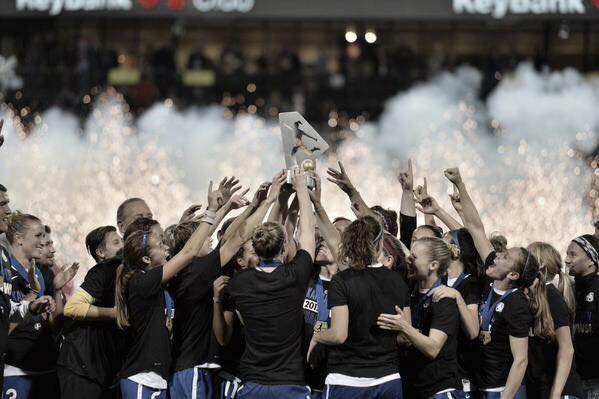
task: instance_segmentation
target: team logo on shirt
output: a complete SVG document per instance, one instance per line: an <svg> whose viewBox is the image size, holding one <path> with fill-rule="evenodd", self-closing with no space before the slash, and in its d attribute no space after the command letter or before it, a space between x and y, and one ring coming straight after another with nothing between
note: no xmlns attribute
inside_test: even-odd
<svg viewBox="0 0 599 399"><path fill-rule="evenodd" d="M40 330L42 326L41 323L35 323L34 328L37 332L38 331Z"/></svg>
<svg viewBox="0 0 599 399"><path fill-rule="evenodd" d="M501 302L497 305L496 310L496 312L501 313L504 308L504 304L505 303Z"/></svg>
<svg viewBox="0 0 599 399"><path fill-rule="evenodd" d="M593 302L594 300L594 292L590 292L586 297L587 298L585 298L587 302Z"/></svg>

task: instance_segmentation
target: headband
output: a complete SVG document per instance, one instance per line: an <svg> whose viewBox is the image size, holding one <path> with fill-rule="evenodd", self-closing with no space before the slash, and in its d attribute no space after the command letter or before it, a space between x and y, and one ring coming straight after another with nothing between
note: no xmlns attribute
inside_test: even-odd
<svg viewBox="0 0 599 399"><path fill-rule="evenodd" d="M572 240L574 242L578 244L584 251L589 257L596 266L599 267L599 254L596 248L592 245L590 241L583 236L579 236Z"/></svg>
<svg viewBox="0 0 599 399"><path fill-rule="evenodd" d="M148 247L148 232L144 232L143 237L143 251L144 257L147 253Z"/></svg>

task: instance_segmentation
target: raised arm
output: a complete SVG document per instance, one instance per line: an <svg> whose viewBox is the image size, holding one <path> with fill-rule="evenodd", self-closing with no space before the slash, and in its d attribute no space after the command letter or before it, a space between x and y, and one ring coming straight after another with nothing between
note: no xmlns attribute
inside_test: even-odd
<svg viewBox="0 0 599 399"><path fill-rule="evenodd" d="M254 229L262 223L267 212L278 197L281 189L285 182L286 178L284 173L280 173L275 176L269 190L267 198L264 198L264 191L262 187L256 193L255 198L258 197L255 201L260 201L260 204L256 211L242 223L237 232L221 246L220 251L221 265L225 265L237 252L244 243L251 238Z"/></svg>
<svg viewBox="0 0 599 399"><path fill-rule="evenodd" d="M416 187L413 194L414 195L414 199L416 203L421 203L423 199L429 197L428 191L427 180L428 179L424 178L423 184ZM433 226L437 226L436 225L435 219L433 214L428 214L424 213L425 224Z"/></svg>
<svg viewBox="0 0 599 399"><path fill-rule="evenodd" d="M463 227L461 224L442 208L434 198L429 196L429 197L424 198L420 201L419 205L416 206L419 211L426 215L433 215L440 219L450 230L457 230Z"/></svg>
<svg viewBox="0 0 599 399"><path fill-rule="evenodd" d="M296 229L299 216L299 204L296 196L295 196L290 206L288 211L287 216L284 227L288 238L287 260L289 261L294 258L297 252L297 245L294 237Z"/></svg>
<svg viewBox="0 0 599 399"><path fill-rule="evenodd" d="M493 253L493 247L486 235L484 226L475 205L468 193L465 185L462 179L458 168L450 168L445 171L445 176L457 187L460 201L463 213L463 218L465 226L469 231L473 238L473 240L481 258L484 262L492 251Z"/></svg>
<svg viewBox="0 0 599 399"><path fill-rule="evenodd" d="M193 258L201 249L205 241L210 235L210 230L211 226L218 223L217 216L217 212L223 203L223 197L220 190L212 191L213 182L210 181L208 193L208 206L207 211L202 218L199 225L181 250L163 266L163 270L162 283L168 282L171 279L190 263Z"/></svg>
<svg viewBox="0 0 599 399"><path fill-rule="evenodd" d="M332 223L329 218L328 215L321 202L321 181L319 177L315 175L316 186L315 190L309 191L310 198L314 206L316 217L316 221L320 229L320 233L336 261L338 260L338 252L341 236L339 232Z"/></svg>
<svg viewBox="0 0 599 399"><path fill-rule="evenodd" d="M315 253L315 218L307 186L307 174L298 168L293 168L293 184L298 200L300 210L299 223L299 227L300 229L298 241L299 249L306 251L314 261Z"/></svg>
<svg viewBox="0 0 599 399"><path fill-rule="evenodd" d="M260 185L253 199L242 213L238 216L235 219L224 233L221 239L221 244L225 242L233 236L244 223L246 219L256 211L262 202L266 197L268 193L268 189L271 183L269 182L265 182Z"/></svg>
<svg viewBox="0 0 599 399"><path fill-rule="evenodd" d="M370 209L365 202L359 192L353 184L350 179L341 161L338 161L339 170L330 167L327 171L329 177L326 179L337 185L341 190L347 194L351 202L351 208L357 217L371 216L378 220L381 219L380 215Z"/></svg>
<svg viewBox="0 0 599 399"><path fill-rule="evenodd" d="M281 190L279 195L277 199L273 205L270 211L267 221L272 222L283 224L287 217L289 209L288 204L289 199L293 191L288 185L284 185Z"/></svg>
<svg viewBox="0 0 599 399"><path fill-rule="evenodd" d="M408 166L406 170L400 170L398 176L398 180L402 188L402 192L400 214L411 217L416 217L416 211L414 199L413 194L413 181L414 183L412 162L410 158L408 161Z"/></svg>

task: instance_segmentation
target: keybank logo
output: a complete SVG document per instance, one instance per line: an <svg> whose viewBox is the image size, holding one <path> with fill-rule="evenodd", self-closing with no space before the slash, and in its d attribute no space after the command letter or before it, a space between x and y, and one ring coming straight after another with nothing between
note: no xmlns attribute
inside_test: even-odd
<svg viewBox="0 0 599 399"><path fill-rule="evenodd" d="M456 14L475 14L490 15L494 18L501 19L510 14L520 15L525 14L584 14L587 12L584 0L453 0L453 9ZM599 0L592 0L594 5L599 8Z"/></svg>
<svg viewBox="0 0 599 399"><path fill-rule="evenodd" d="M157 9L160 4L166 5L167 9L173 11L183 11L187 8L201 12L234 12L245 13L249 12L254 8L256 0L16 0L16 11L42 12L47 13L52 16L56 16L64 12L116 11L130 11L137 7L149 11ZM191 8L186 5L191 3Z"/></svg>
<svg viewBox="0 0 599 399"><path fill-rule="evenodd" d="M244 13L252 10L255 4L255 0L188 0L193 6L197 10L201 12L219 11L224 12L240 12ZM186 0L163 0L165 2L169 10L184 10L186 6ZM145 9L150 10L158 7L161 2L161 0L138 0L138 3Z"/></svg>

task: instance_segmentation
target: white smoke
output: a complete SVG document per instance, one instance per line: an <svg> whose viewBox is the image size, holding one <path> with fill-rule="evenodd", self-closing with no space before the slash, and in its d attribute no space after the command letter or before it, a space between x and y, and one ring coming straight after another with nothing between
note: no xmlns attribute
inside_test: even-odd
<svg viewBox="0 0 599 399"><path fill-rule="evenodd" d="M523 65L510 77L503 80L485 104L477 99L481 76L475 69L464 67L453 73L443 73L389 100L379 123L364 124L354 138L343 142L337 153L369 204L379 204L399 210L401 190L396 180L398 166L413 158L419 183L425 175L429 182L429 190L445 207L448 187L441 172L448 167L459 166L486 223L488 232L498 230L506 234L511 244L526 244L534 240L546 240L562 250L572 236L588 231L592 212L587 200L594 172L579 158L577 149L593 149L598 121L599 96L592 83L573 70L538 74L528 65ZM6 144L0 151L0 181L9 188L13 208L36 214L53 227L60 262L77 260L88 265L92 263L84 248L84 235L98 225L114 224L117 205L128 196L144 197L164 227L176 221L184 209L193 202L204 203L208 180L234 174L253 189L284 167L278 123L246 115L229 120L221 107L193 108L180 112L167 102L157 104L135 121L120 95L111 90L96 99L94 109L80 131L76 117L56 109L45 111L29 138L21 140L22 128L13 112L3 105L0 110L5 119ZM324 187L324 203L332 216L349 215L349 202L333 184ZM337 158L332 153L327 162L334 164ZM324 175L325 165L320 165L320 172Z"/></svg>

